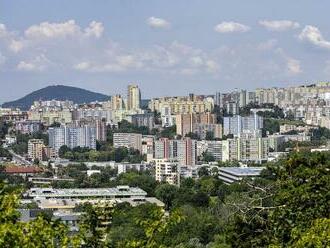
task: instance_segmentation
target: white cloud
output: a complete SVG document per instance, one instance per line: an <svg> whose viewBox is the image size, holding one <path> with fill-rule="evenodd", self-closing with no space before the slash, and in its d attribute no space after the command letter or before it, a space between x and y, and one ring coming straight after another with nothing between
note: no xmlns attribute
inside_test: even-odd
<svg viewBox="0 0 330 248"><path fill-rule="evenodd" d="M77 70L83 71L88 70L90 69L91 65L89 62L84 61L84 62L79 63L75 65L74 66L73 68Z"/></svg>
<svg viewBox="0 0 330 248"><path fill-rule="evenodd" d="M263 21L259 21L259 24L267 29L271 31L279 31L277 32L286 31L292 29L296 29L300 27L300 24L297 22L292 21L288 20L261 20Z"/></svg>
<svg viewBox="0 0 330 248"><path fill-rule="evenodd" d="M92 58L87 59L85 58L80 62L73 64L73 68L76 70L95 73L98 72L123 72L132 71L155 72L160 73L165 72L173 74L181 74L190 75L200 73L215 73L218 68L217 62L209 55L198 49L193 48L184 44L175 41L166 46L154 46L148 49L134 50L123 49L123 48L116 46L111 48L105 53L99 56L97 60Z"/></svg>
<svg viewBox="0 0 330 248"><path fill-rule="evenodd" d="M238 32L240 33L249 31L251 29L250 27L240 23L234 22L223 22L215 26L214 30L217 32L222 33L231 33Z"/></svg>
<svg viewBox="0 0 330 248"><path fill-rule="evenodd" d="M292 74L298 74L302 73L301 64L302 63L298 60L292 58L288 58L287 61L287 68L289 73Z"/></svg>
<svg viewBox="0 0 330 248"><path fill-rule="evenodd" d="M69 21L61 23L55 23L43 22L38 25L34 25L28 28L25 32L25 36L30 39L35 39L56 38L62 38L75 35L80 33L80 27L76 24L74 20L69 20Z"/></svg>
<svg viewBox="0 0 330 248"><path fill-rule="evenodd" d="M276 51L276 53L280 55L280 57L281 57L285 60L286 64L286 68L289 75L296 75L302 73L303 71L301 67L301 61L300 61L289 56L286 53L282 48L278 48Z"/></svg>
<svg viewBox="0 0 330 248"><path fill-rule="evenodd" d="M4 24L0 23L0 39L2 37L6 37L8 34L6 27Z"/></svg>
<svg viewBox="0 0 330 248"><path fill-rule="evenodd" d="M65 38L72 37L81 38L82 36L99 38L103 35L104 27L101 22L92 21L82 32L82 28L76 24L75 20L70 20L60 23L55 23L43 22L38 25L34 25L25 30L25 35L27 39L32 40L41 40L59 38Z"/></svg>
<svg viewBox="0 0 330 248"><path fill-rule="evenodd" d="M219 66L217 62L213 60L207 60L206 63L206 68L208 72L215 73L219 70Z"/></svg>
<svg viewBox="0 0 330 248"><path fill-rule="evenodd" d="M327 41L322 35L322 34L318 28L314 26L307 25L302 31L299 35L298 38L303 41L305 41L313 45L321 48L330 49L330 41Z"/></svg>
<svg viewBox="0 0 330 248"><path fill-rule="evenodd" d="M15 40L11 40L10 44L9 45L9 49L14 52L16 53L22 50L24 46L23 42L21 41Z"/></svg>
<svg viewBox="0 0 330 248"><path fill-rule="evenodd" d="M263 51L270 50L276 47L277 43L278 43L277 40L273 39L271 39L265 42L261 42L263 43L258 44L257 49Z"/></svg>
<svg viewBox="0 0 330 248"><path fill-rule="evenodd" d="M150 27L160 29L166 29L170 28L171 24L167 21L164 19L159 18L155 17L151 17L147 19L147 23Z"/></svg>
<svg viewBox="0 0 330 248"><path fill-rule="evenodd" d="M0 54L0 66L1 66L5 63L6 59L6 57L5 56L1 54L1 51Z"/></svg>
<svg viewBox="0 0 330 248"><path fill-rule="evenodd" d="M97 38L100 38L102 36L104 29L104 27L102 23L100 22L93 21L88 25L90 26L86 28L85 31L86 36L93 36Z"/></svg>
<svg viewBox="0 0 330 248"><path fill-rule="evenodd" d="M50 62L44 54L42 54L29 61L23 61L25 60L20 61L17 65L17 69L21 71L32 72L40 72L45 70L50 64Z"/></svg>

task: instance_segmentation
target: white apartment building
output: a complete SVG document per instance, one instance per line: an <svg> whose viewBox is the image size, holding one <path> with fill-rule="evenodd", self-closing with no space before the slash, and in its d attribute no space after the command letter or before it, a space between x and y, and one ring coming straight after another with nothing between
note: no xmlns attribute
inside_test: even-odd
<svg viewBox="0 0 330 248"><path fill-rule="evenodd" d="M249 139L237 137L236 138L219 141L206 141L207 148L207 152L211 154L215 159L217 161L223 161L221 162L230 161L252 161L259 162L267 160L267 157L269 152L270 142L268 138L263 138L259 137L255 138L247 138Z"/></svg>
<svg viewBox="0 0 330 248"><path fill-rule="evenodd" d="M65 145L72 149L76 147L84 147L94 149L96 149L96 128L93 126L86 125L81 127L67 126L63 126L59 127L49 128L48 132L49 136L49 146L53 148L57 154L58 150L59 152L60 147Z"/></svg>
<svg viewBox="0 0 330 248"><path fill-rule="evenodd" d="M231 117L224 117L223 124L223 134L225 135L232 134L235 136L240 136L241 133L248 133L248 132L252 133L257 130L259 130L263 128L263 117L259 116L256 113L250 116L242 116L238 115Z"/></svg>
<svg viewBox="0 0 330 248"><path fill-rule="evenodd" d="M177 185L179 184L180 175L179 172L179 166L178 162L173 161L164 159L156 159L154 160L155 166L155 177L156 181L170 183L168 184Z"/></svg>

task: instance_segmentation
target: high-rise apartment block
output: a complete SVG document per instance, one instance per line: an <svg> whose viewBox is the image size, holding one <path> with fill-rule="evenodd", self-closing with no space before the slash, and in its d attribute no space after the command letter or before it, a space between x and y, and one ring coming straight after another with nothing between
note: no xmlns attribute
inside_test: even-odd
<svg viewBox="0 0 330 248"><path fill-rule="evenodd" d="M128 87L127 104L127 110L133 110L140 109L141 95L139 87L136 85L129 85Z"/></svg>
<svg viewBox="0 0 330 248"><path fill-rule="evenodd" d="M114 110L120 110L124 109L124 103L123 99L120 94L119 96L118 94L111 97L111 109Z"/></svg>
<svg viewBox="0 0 330 248"><path fill-rule="evenodd" d="M214 107L214 100L212 97L200 96L191 95L187 97L169 97L155 98L150 101L148 105L150 110L153 111L161 112L165 106L169 107L169 111L172 115L181 114L198 113L211 112Z"/></svg>
<svg viewBox="0 0 330 248"><path fill-rule="evenodd" d="M223 126L223 131L224 135L232 134L235 136L239 136L243 133L252 133L263 128L263 117L259 116L256 113L250 116L242 116L238 115L231 117L224 117Z"/></svg>
<svg viewBox="0 0 330 248"><path fill-rule="evenodd" d="M154 144L154 158L157 159L169 159L178 161L180 165L195 165L197 161L197 141L189 138L185 138L181 140L171 140L166 138L162 138L160 139L155 141Z"/></svg>
<svg viewBox="0 0 330 248"><path fill-rule="evenodd" d="M153 129L155 125L155 121L154 114L152 113L145 113L143 114L136 114L128 116L127 120L133 124L133 125L141 127L141 126L145 126L148 127L149 130L151 130Z"/></svg>
<svg viewBox="0 0 330 248"><path fill-rule="evenodd" d="M65 145L72 149L76 147L84 147L94 149L96 149L96 130L95 126L84 125L86 126L65 126L49 128L48 132L49 136L49 145L57 152L59 151L60 147Z"/></svg>
<svg viewBox="0 0 330 248"><path fill-rule="evenodd" d="M218 161L234 161L232 160L248 162L247 161L261 162L267 160L270 147L270 138L260 138L262 137L247 138L249 139L237 137L236 138L219 141L207 141L207 152L212 155Z"/></svg>
<svg viewBox="0 0 330 248"><path fill-rule="evenodd" d="M182 136L183 137L188 134L191 133L195 133L203 139L204 138L205 138L207 132L213 132L215 138L221 138L222 136L222 129L221 124L217 124L216 114L206 113L199 113L197 114L182 114L176 115L176 132L177 134Z"/></svg>

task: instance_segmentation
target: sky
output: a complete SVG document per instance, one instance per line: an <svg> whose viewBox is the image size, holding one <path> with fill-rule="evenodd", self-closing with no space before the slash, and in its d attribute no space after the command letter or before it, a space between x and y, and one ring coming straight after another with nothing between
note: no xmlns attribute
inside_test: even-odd
<svg viewBox="0 0 330 248"><path fill-rule="evenodd" d="M171 95L185 95L189 93L212 94L216 91L225 92L238 88L252 90L259 87L282 87L330 80L330 0L149 0L58 0L54 1L38 0L0 0L0 103L19 98L35 90L49 85L60 84L80 87L109 95L116 94L125 94L128 83L136 83L140 86L143 98Z"/></svg>

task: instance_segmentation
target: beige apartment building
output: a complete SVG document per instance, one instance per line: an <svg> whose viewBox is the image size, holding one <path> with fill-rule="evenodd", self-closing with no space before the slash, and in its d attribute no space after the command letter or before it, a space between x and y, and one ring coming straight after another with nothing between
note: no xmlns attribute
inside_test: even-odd
<svg viewBox="0 0 330 248"><path fill-rule="evenodd" d="M41 139L30 139L28 142L28 157L33 160L36 159L40 160L38 161L43 161L43 152L44 146L45 148L44 141Z"/></svg>

